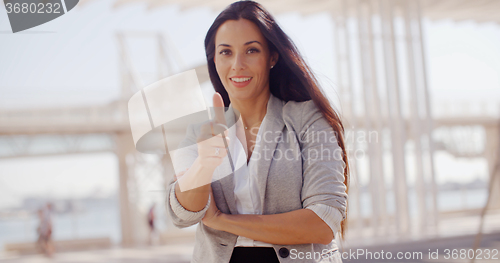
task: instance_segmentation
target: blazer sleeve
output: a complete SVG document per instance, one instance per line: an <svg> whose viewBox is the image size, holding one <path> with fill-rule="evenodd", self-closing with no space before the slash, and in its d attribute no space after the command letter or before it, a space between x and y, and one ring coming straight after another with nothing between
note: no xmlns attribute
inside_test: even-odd
<svg viewBox="0 0 500 263"><path fill-rule="evenodd" d="M341 227L340 225L343 218L342 214L340 212L337 208L332 207L322 204L314 204L306 207L305 208L311 210L317 214L330 228L335 237L337 236L337 232L341 232Z"/></svg>
<svg viewBox="0 0 500 263"><path fill-rule="evenodd" d="M303 169L303 183L301 195L301 200L304 208L317 204L321 204L338 209L342 216L342 220L346 218L347 197L344 172L346 165L342 158L342 150L337 141L334 130L312 100L302 103L301 128L298 135L299 142L301 146Z"/></svg>
<svg viewBox="0 0 500 263"><path fill-rule="evenodd" d="M177 182L174 175L167 188L166 203L166 210L175 226L181 228L188 227L200 222L209 206L211 199L209 198L206 206L202 210L194 212L195 211L190 211L184 208L177 199L175 193L175 186ZM189 169L194 162L198 155L196 140L195 125L189 125L187 131L187 133L183 141L180 143L178 148L172 161L175 162L175 167L180 171Z"/></svg>
<svg viewBox="0 0 500 263"><path fill-rule="evenodd" d="M176 182L174 182L170 189L168 200L169 204L168 210L173 220L174 225L180 228L188 227L193 225L199 222L204 216L206 211L207 211L211 201L209 196L206 206L202 210L194 212L186 209L182 206L178 200L175 195L175 186Z"/></svg>

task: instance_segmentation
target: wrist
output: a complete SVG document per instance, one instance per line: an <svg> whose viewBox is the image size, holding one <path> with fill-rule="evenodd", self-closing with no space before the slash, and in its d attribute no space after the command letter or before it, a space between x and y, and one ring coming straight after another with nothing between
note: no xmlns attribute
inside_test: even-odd
<svg viewBox="0 0 500 263"><path fill-rule="evenodd" d="M210 171L210 170L201 165L200 160L197 158L189 169L182 176L178 178L178 184L181 191L186 191L197 188L209 185L211 182L214 171Z"/></svg>
<svg viewBox="0 0 500 263"><path fill-rule="evenodd" d="M207 174L211 175L215 172L216 166L212 165L214 164L207 163L207 162L203 160L198 156L195 160L194 165L199 172L203 174Z"/></svg>
<svg viewBox="0 0 500 263"><path fill-rule="evenodd" d="M224 231L227 229L228 223L227 217L230 215L223 213L219 211L217 211L217 214L214 219L214 222L218 230Z"/></svg>

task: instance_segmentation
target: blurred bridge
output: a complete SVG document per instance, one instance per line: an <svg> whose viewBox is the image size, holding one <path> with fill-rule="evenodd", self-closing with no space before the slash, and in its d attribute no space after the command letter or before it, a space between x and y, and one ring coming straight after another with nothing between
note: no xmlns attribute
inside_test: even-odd
<svg viewBox="0 0 500 263"><path fill-rule="evenodd" d="M427 80L421 21L423 17L434 19L454 19L458 21L470 19L480 22L500 22L500 1L450 0L385 0L292 1L259 1L272 12L279 13L294 11L306 15L325 11L330 13L335 24L335 45L339 96L349 123L346 132L375 131L381 135L378 143L350 143L349 150L364 149L367 153L368 159L372 213L368 218L363 219L361 215L360 187L357 183L361 172L358 162L352 157L352 185L350 195L350 205L354 205L349 219L354 229L352 237L356 238L385 236L400 239L407 239L420 232L421 237L438 235L440 213L437 207L437 189L435 181L435 151L444 150L458 157L473 158L482 157L487 158L491 172L497 158L495 152L499 144L499 115L455 116L434 116L431 108ZM144 86L132 60L126 43L128 38L144 38L157 43L156 55L158 59L157 80L188 69L183 64L175 49L165 36L154 32L121 32L116 35L119 45L122 86L121 98L107 105L96 105L87 107L11 110L0 109L0 158L15 158L31 156L62 155L79 153L112 152L118 156L122 245L133 245L145 243L147 227L142 222L144 216L137 207L139 197L135 179L138 166L147 165L155 167L163 177L164 185L171 179L172 171L167 156L157 158L152 164L134 148L128 120L127 104L128 98ZM411 219L409 209L407 175L409 170L406 156L410 153L404 146L410 143L414 146L411 151L417 168L416 186L418 209L418 216ZM231 1L170 1L148 0L116 0L116 6L137 2L147 2L150 8L158 8L165 4L178 4L185 8L208 5L218 12ZM468 132L484 131L485 138L481 145L464 142L461 137L447 136L432 140L434 132L445 129L449 131L457 129ZM384 177L386 173L391 173L396 207L394 215L388 215L386 205L386 185ZM209 81L206 66L202 65L196 68L200 82ZM391 172L382 165L382 157L387 152L391 157ZM402 19L405 28L399 31L394 24L395 18ZM411 95L409 100L403 100L400 95L403 89ZM361 87L354 87L354 78L362 79ZM500 207L500 197L496 196L492 207ZM359 88L363 95L357 98L354 93L354 88ZM401 58L396 52L397 47L406 51ZM360 67L355 69L353 60L358 58ZM494 190L500 194L500 181ZM402 74L402 67L406 68L407 76ZM380 63L384 65L382 69L375 67ZM381 75L385 84L379 85ZM398 40L395 34L405 36Z"/></svg>

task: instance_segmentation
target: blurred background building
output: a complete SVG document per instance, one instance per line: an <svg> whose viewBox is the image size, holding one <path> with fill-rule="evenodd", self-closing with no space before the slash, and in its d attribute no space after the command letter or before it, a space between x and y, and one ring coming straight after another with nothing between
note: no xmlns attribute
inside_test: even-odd
<svg viewBox="0 0 500 263"><path fill-rule="evenodd" d="M351 178L348 231L344 245L348 247L400 244L433 240L445 244L448 237L460 237L463 247L472 247L473 236L479 232L480 222L487 239L500 240L500 178L493 182L494 168L498 164L500 108L500 0L332 0L306 1L268 0L261 1L296 44L315 73L334 106L343 116L351 159ZM209 81L203 45L205 34L217 14L232 1L109 0L99 1L82 1L66 16L25 32L11 34L6 13L0 10L0 179L0 246L9 251L29 250L36 239L36 210L46 202L54 202L54 239L60 243L73 242L67 249L91 249L95 243L99 247L142 247L148 244L147 212L152 203L156 203L157 224L161 233L158 245L170 247L161 250L187 254L187 258L175 257L179 262L188 261L195 228L179 230L170 223L164 209L165 187L174 175L167 156L147 155L135 151L130 131L127 109L128 98L145 86L170 75L195 68L209 106L214 91ZM171 249L181 241L188 241L187 249ZM489 188L492 193L487 213L481 217L488 198ZM166 255L150 253L160 259Z"/></svg>

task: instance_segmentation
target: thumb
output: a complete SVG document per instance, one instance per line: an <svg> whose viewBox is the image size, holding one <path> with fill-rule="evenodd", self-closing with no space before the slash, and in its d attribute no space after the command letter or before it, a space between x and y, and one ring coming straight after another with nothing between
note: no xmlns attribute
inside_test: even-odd
<svg viewBox="0 0 500 263"><path fill-rule="evenodd" d="M227 127L224 111L224 103L222 97L219 93L216 92L213 96L213 105L215 114L214 119L215 123L220 124L221 124ZM216 132L218 134L222 132L222 127L221 129L220 125L215 125L219 127L218 128Z"/></svg>

